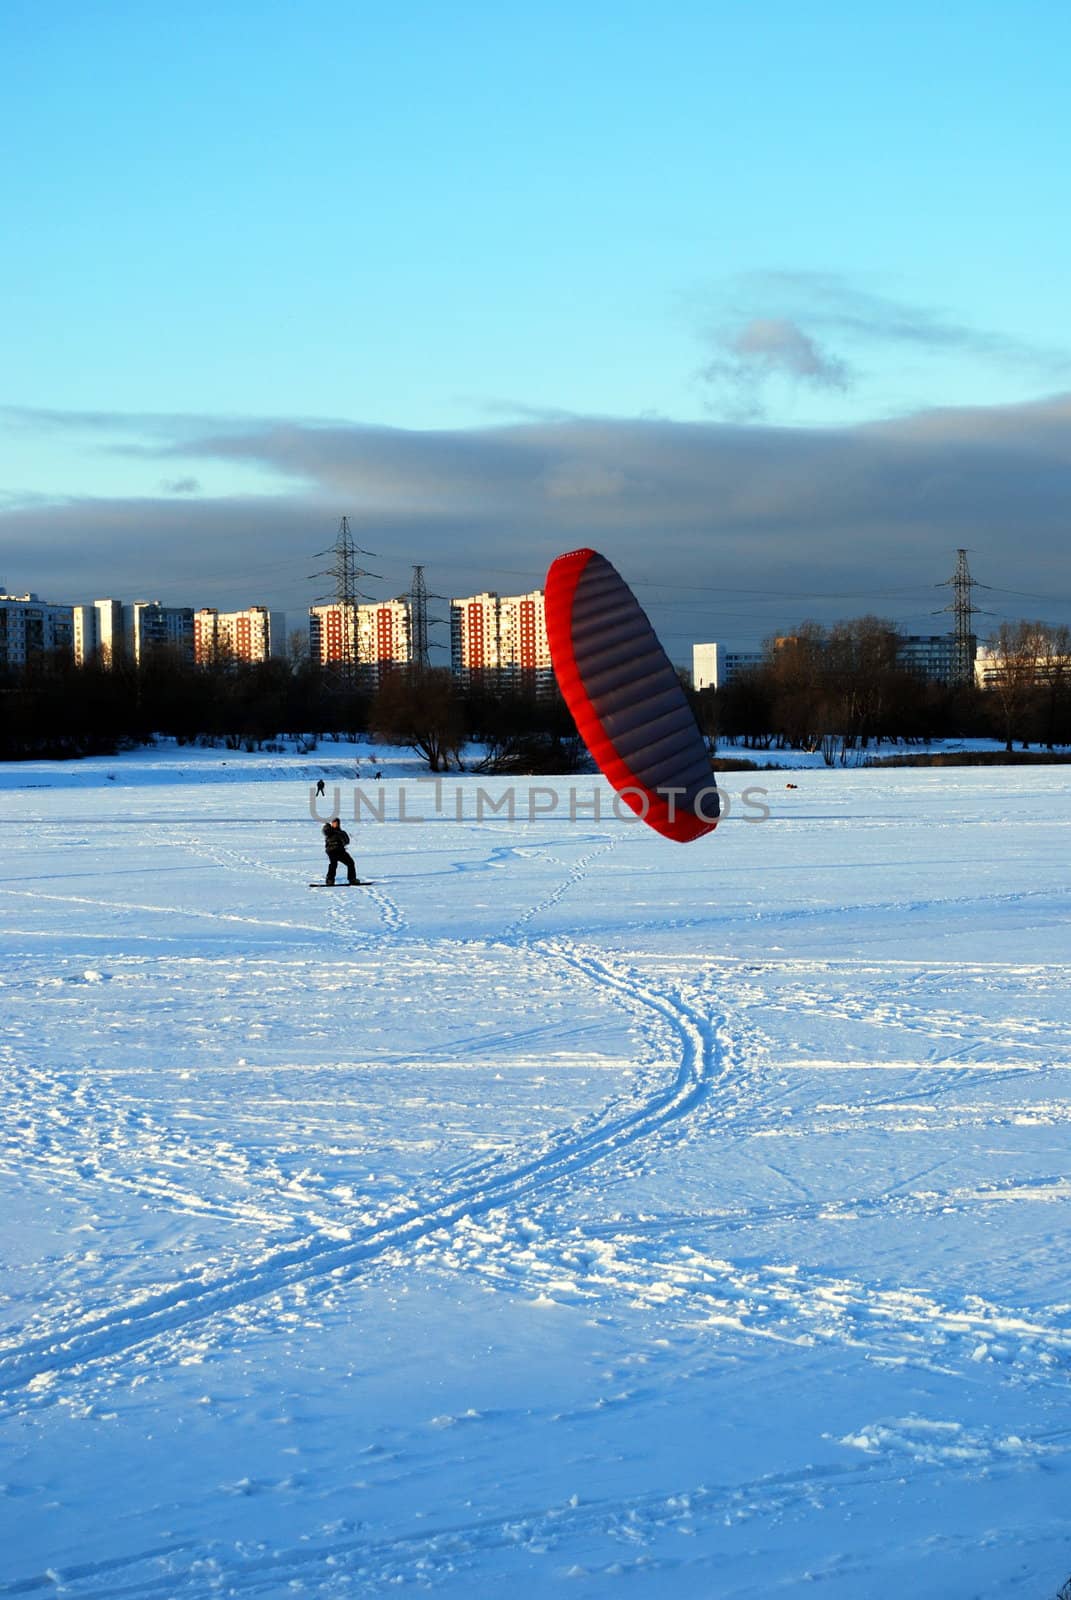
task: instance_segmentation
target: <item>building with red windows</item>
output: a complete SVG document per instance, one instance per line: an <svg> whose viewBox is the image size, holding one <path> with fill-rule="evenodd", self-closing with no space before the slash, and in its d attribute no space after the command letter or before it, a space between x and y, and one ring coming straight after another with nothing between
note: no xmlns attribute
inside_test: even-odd
<svg viewBox="0 0 1071 1600"><path fill-rule="evenodd" d="M501 597L499 604L499 651L500 671L512 681L534 687L537 691L547 689L553 684L553 673L545 620L544 594L539 590L522 595Z"/></svg>
<svg viewBox="0 0 1071 1600"><path fill-rule="evenodd" d="M357 635L358 661L363 675L372 683L378 683L383 674L393 668L409 666L412 660L411 603L406 595L393 600L369 603L357 607Z"/></svg>
<svg viewBox="0 0 1071 1600"><path fill-rule="evenodd" d="M539 590L522 595L502 597L492 591L450 601L452 671L465 683L484 673L492 678L497 687L531 687L537 692L548 692L554 681L546 630L543 592Z"/></svg>
<svg viewBox="0 0 1071 1600"><path fill-rule="evenodd" d="M313 662L325 667L337 667L351 664L364 682L373 687L387 669L411 664L412 655L411 606L407 596L392 600L375 602L349 607L335 603L311 607L309 612L310 654Z"/></svg>
<svg viewBox="0 0 1071 1600"><path fill-rule="evenodd" d="M493 592L485 592L468 597L450 599L451 670L465 682L487 673L497 674L499 665L499 596Z"/></svg>

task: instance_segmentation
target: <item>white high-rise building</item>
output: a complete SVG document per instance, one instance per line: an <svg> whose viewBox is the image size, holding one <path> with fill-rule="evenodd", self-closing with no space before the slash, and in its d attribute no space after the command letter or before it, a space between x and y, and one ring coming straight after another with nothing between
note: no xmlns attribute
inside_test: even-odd
<svg viewBox="0 0 1071 1600"><path fill-rule="evenodd" d="M84 666L95 662L109 667L124 657L126 650L123 607L120 601L113 599L101 599L88 604L81 604L73 607L74 655L77 665Z"/></svg>
<svg viewBox="0 0 1071 1600"><path fill-rule="evenodd" d="M285 613L271 611L261 606L253 606L237 612L221 612L213 608L202 608L194 614L194 642L195 658L198 665L225 662L253 664L285 655Z"/></svg>
<svg viewBox="0 0 1071 1600"><path fill-rule="evenodd" d="M763 665L764 656L761 651L728 650L724 645L712 643L693 644L693 662L692 671L693 685L696 690L708 688L720 689L744 672Z"/></svg>
<svg viewBox="0 0 1071 1600"><path fill-rule="evenodd" d="M69 605L56 605L41 601L34 592L18 596L0 593L0 666L20 667L43 655L57 653L70 653L73 649L73 608Z"/></svg>

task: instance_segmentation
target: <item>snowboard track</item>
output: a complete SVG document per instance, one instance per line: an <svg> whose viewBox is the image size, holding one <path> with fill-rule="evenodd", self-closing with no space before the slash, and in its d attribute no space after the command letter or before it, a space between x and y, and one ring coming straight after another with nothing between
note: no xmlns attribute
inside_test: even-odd
<svg viewBox="0 0 1071 1600"><path fill-rule="evenodd" d="M508 1165L496 1160L413 1207L392 1210L345 1241L316 1232L266 1251L246 1266L203 1272L103 1310L95 1310L38 1336L0 1346L0 1395L9 1395L38 1379L54 1380L94 1364L110 1364L127 1353L166 1336L179 1334L217 1315L233 1313L275 1294L346 1278L380 1258L461 1221L524 1201L536 1201L562 1180L685 1120L733 1068L714 1021L679 997L650 987L633 972L618 970L601 957L561 939L518 942L575 974L583 983L611 995L629 1010L658 1020L676 1036L677 1062L672 1078L625 1111L612 1106L589 1125L579 1124L550 1136L544 1148L529 1159Z"/></svg>

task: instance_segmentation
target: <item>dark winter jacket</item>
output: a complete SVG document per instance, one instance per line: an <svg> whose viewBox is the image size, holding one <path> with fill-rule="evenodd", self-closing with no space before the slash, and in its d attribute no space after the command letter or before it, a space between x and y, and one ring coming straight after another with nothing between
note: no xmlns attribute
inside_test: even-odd
<svg viewBox="0 0 1071 1600"><path fill-rule="evenodd" d="M340 827L336 828L330 823L325 823L322 830L324 837L325 849L328 856L341 855L345 850L349 842L349 835Z"/></svg>

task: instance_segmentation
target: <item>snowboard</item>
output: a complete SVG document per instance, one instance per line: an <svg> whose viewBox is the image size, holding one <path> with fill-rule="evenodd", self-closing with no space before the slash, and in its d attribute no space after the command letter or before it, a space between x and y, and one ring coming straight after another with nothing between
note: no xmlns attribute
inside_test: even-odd
<svg viewBox="0 0 1071 1600"><path fill-rule="evenodd" d="M351 884L347 881L337 882L333 884L328 884L323 880L308 883L308 887L330 887L334 888L349 887L362 887L369 886L375 881L371 880L359 880L355 883Z"/></svg>

